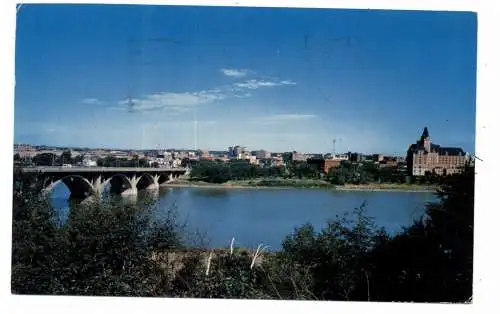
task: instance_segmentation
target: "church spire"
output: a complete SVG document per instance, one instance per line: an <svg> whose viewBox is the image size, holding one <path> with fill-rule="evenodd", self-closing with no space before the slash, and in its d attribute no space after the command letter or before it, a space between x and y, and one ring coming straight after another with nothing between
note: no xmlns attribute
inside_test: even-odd
<svg viewBox="0 0 500 314"><path fill-rule="evenodd" d="M429 138L429 134L428 129L427 127L424 127L424 130L421 137L423 138L421 139L424 139Z"/></svg>
<svg viewBox="0 0 500 314"><path fill-rule="evenodd" d="M429 136L428 128L424 126L424 130L421 137L420 144L421 145L423 146L426 152L431 152L431 140Z"/></svg>

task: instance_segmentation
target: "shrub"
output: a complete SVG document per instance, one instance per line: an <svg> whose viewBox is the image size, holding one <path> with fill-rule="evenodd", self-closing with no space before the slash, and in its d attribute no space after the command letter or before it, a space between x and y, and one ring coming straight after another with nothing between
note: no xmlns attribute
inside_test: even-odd
<svg viewBox="0 0 500 314"><path fill-rule="evenodd" d="M162 249L176 247L181 243L172 219L166 219L161 222L153 222L150 213L153 209L148 202L135 205L121 205L108 202L93 202L72 206L67 223L59 226L47 200L43 198L27 198L25 193L21 200L15 196L14 206L12 260L12 292L20 294L104 295L128 295L149 296L162 294L167 282L167 276L161 269L159 264L151 259L152 252Z"/></svg>

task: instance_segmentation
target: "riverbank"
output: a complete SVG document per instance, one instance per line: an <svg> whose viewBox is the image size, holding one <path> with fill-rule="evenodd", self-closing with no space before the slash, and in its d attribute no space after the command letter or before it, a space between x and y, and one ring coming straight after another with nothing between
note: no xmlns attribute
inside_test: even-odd
<svg viewBox="0 0 500 314"><path fill-rule="evenodd" d="M383 184L375 184L355 185L351 184L340 186L336 186L336 190L345 191L369 191L402 192L423 192L427 193L436 191L437 186L427 185L405 184L401 184L385 183Z"/></svg>
<svg viewBox="0 0 500 314"><path fill-rule="evenodd" d="M169 187L196 188L219 189L291 189L295 188L291 186L256 186L241 184L234 184L222 183L224 184L209 183L197 181L192 182L187 180L186 182L178 182L162 185L162 187Z"/></svg>
<svg viewBox="0 0 500 314"><path fill-rule="evenodd" d="M322 180L300 179L287 179L267 180L247 180L229 181L221 184L198 181L179 181L163 185L166 187L179 187L202 188L227 189L293 189L316 188L329 189L343 191L358 191L411 192L425 192L427 193L436 191L436 186L426 185L404 184L385 183L379 184L374 183L359 185L350 184L342 185L334 185Z"/></svg>

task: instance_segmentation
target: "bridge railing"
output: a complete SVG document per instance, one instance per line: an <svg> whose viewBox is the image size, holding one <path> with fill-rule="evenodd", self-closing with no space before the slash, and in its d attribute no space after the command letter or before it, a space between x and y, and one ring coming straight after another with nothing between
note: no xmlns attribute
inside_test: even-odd
<svg viewBox="0 0 500 314"><path fill-rule="evenodd" d="M23 167L22 170L26 172L159 172L172 171L177 172L188 171L190 168L172 167L157 168L149 167L73 167L51 166L37 166L33 167Z"/></svg>

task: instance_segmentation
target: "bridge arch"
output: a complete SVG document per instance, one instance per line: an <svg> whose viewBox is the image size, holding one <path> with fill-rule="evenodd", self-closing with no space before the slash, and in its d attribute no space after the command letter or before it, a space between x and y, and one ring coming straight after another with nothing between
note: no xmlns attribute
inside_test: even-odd
<svg viewBox="0 0 500 314"><path fill-rule="evenodd" d="M130 178L124 174L120 173L116 173L111 176L105 180L102 184L102 185L105 189L108 185L112 194L122 194L124 191L131 190L135 189L135 184L133 184Z"/></svg>
<svg viewBox="0 0 500 314"><path fill-rule="evenodd" d="M92 195L96 195L92 185L85 177L78 175L69 175L61 178L55 181L46 180L45 185L45 191L48 192L52 191L55 186L62 182L70 191L70 198L84 199Z"/></svg>
<svg viewBox="0 0 500 314"><path fill-rule="evenodd" d="M162 172L164 173L160 173L159 176L158 182L160 185L169 182L171 179L171 175L172 175L171 171L170 173Z"/></svg>
<svg viewBox="0 0 500 314"><path fill-rule="evenodd" d="M141 190L151 188L155 186L155 181L156 181L153 175L149 173L144 173L139 177L137 178L137 182L136 186L138 190Z"/></svg>

